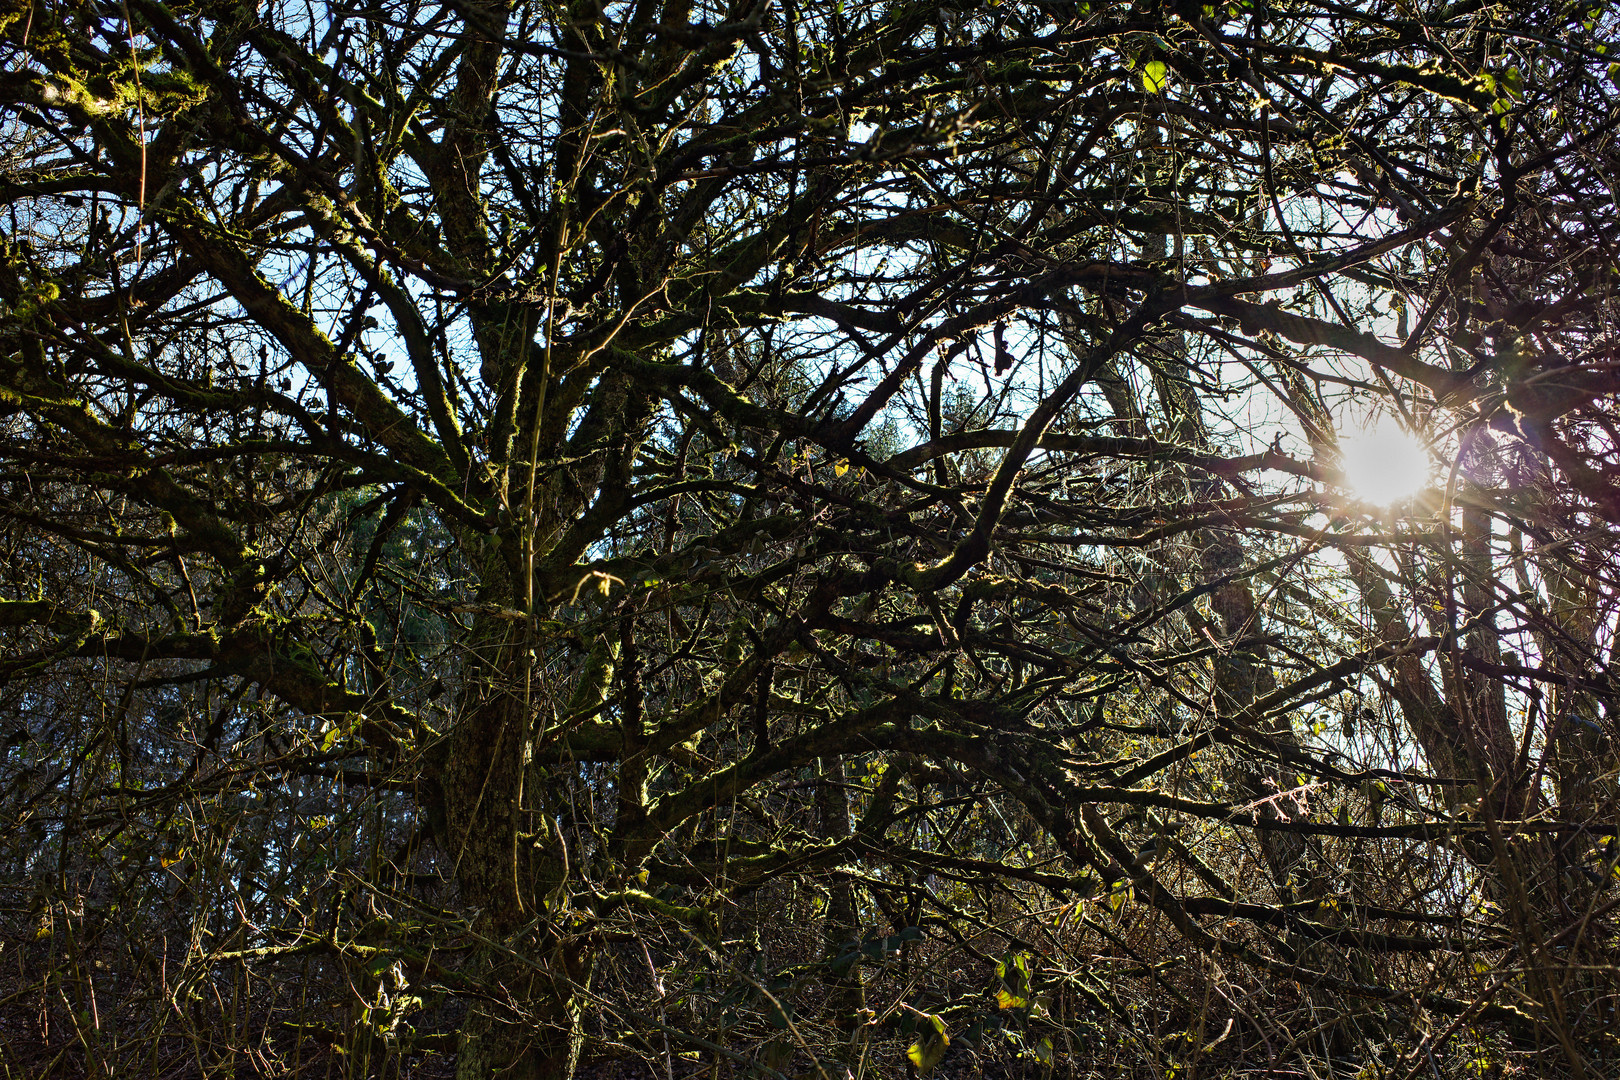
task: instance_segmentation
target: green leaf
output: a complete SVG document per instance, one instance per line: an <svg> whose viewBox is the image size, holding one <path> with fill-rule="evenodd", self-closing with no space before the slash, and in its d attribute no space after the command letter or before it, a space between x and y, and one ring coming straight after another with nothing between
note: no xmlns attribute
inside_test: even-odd
<svg viewBox="0 0 1620 1080"><path fill-rule="evenodd" d="M786 1030L792 1022L794 1010L789 1006L777 1001L768 1001L767 1006L766 1020L770 1025L778 1030Z"/></svg>
<svg viewBox="0 0 1620 1080"><path fill-rule="evenodd" d="M786 1039L777 1038L765 1043L761 1050L760 1056L761 1060L766 1067L775 1070L779 1070L789 1062L792 1057L794 1048L792 1042Z"/></svg>
<svg viewBox="0 0 1620 1080"><path fill-rule="evenodd" d="M950 1042L943 1019L937 1015L930 1014L925 1017L931 1022L931 1028L925 1029L922 1035L908 1049L907 1056L920 1074L925 1074L938 1065L943 1058Z"/></svg>
<svg viewBox="0 0 1620 1080"><path fill-rule="evenodd" d="M1145 90L1150 93L1157 94L1161 93L1168 80L1168 70L1166 64L1158 60L1153 60L1144 65L1142 71L1142 82Z"/></svg>

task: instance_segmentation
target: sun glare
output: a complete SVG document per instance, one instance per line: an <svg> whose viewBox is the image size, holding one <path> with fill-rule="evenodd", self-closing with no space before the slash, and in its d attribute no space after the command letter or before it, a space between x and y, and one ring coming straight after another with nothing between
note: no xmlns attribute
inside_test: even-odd
<svg viewBox="0 0 1620 1080"><path fill-rule="evenodd" d="M1428 485L1430 473L1430 458L1422 441L1404 429L1390 417L1382 417L1373 425L1343 434L1340 441L1345 485L1356 498L1375 505L1387 506L1411 497Z"/></svg>

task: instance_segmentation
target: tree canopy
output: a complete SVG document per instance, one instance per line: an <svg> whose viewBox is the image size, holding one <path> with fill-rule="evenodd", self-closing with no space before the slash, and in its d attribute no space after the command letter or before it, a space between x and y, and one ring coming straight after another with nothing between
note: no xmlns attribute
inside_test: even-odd
<svg viewBox="0 0 1620 1080"><path fill-rule="evenodd" d="M1613 1069L1620 861L1615 531L1619 524L1616 15L1608 3L1276 0L1217 3L469 0L358 5L257 0L0 0L0 637L0 1062L66 1074L562 1077L619 1058L666 1075L899 1075L1023 1057L1029 1069L1173 1077L1301 1068L1316 1076L1603 1075Z"/></svg>

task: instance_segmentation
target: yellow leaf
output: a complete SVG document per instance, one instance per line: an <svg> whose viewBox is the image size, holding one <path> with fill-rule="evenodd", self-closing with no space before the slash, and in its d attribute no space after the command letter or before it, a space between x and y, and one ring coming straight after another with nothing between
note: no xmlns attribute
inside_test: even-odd
<svg viewBox="0 0 1620 1080"><path fill-rule="evenodd" d="M160 857L160 866L163 868L168 868L178 863L185 858L188 850L181 848L172 854Z"/></svg>
<svg viewBox="0 0 1620 1080"><path fill-rule="evenodd" d="M845 459L839 459L834 465L835 476L842 477L847 473L850 467L849 462Z"/></svg>
<svg viewBox="0 0 1620 1080"><path fill-rule="evenodd" d="M998 1008L1003 1010L1007 1009L1024 1007L1027 1003L1025 998L1010 993L1004 989L997 992L997 1000Z"/></svg>

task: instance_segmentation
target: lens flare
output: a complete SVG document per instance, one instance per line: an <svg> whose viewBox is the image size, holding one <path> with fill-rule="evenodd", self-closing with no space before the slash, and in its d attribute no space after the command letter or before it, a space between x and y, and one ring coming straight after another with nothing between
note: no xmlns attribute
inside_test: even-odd
<svg viewBox="0 0 1620 1080"><path fill-rule="evenodd" d="M1411 497L1428 486L1430 475L1430 458L1424 443L1389 417L1380 417L1374 424L1342 435L1340 441L1344 484L1357 499L1374 505L1388 506Z"/></svg>

